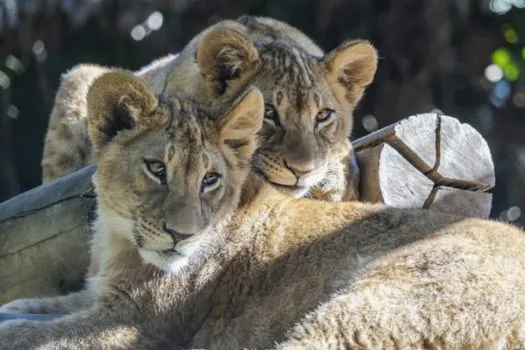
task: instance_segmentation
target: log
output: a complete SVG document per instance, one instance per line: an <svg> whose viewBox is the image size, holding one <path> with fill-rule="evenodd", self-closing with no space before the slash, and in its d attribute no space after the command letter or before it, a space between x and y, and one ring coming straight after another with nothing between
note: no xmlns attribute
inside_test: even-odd
<svg viewBox="0 0 525 350"><path fill-rule="evenodd" d="M96 167L90 166L49 183L30 190L0 204L0 305L15 298L62 294L81 288L89 261L89 224L94 217L95 195L90 179Z"/></svg>
<svg viewBox="0 0 525 350"><path fill-rule="evenodd" d="M364 137L354 142L354 146L361 172L360 191L360 201L381 202L394 207L407 208L420 207L469 216L488 217L492 206L492 196L491 191L495 185L495 172L490 150L484 138L470 125L460 123L457 119L432 113L413 116Z"/></svg>
<svg viewBox="0 0 525 350"><path fill-rule="evenodd" d="M494 185L494 169L489 149L484 139L471 127L452 118L435 114L426 114L408 118L355 141L354 145L361 174L360 181L361 200L380 202L399 207L420 207L486 218L490 212L492 196L490 190ZM62 294L79 288L82 284L89 260L89 225L94 218L95 194L90 180L96 166L90 166L22 194L0 204L0 305L16 298Z"/></svg>

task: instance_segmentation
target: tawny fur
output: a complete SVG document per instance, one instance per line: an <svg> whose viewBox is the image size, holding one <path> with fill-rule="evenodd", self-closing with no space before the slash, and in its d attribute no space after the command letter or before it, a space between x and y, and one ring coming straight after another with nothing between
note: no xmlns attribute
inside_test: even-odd
<svg viewBox="0 0 525 350"><path fill-rule="evenodd" d="M174 348L178 346L214 349L260 348L301 349L525 349L525 233L512 226L492 221L454 216L425 210L401 209L355 202L337 203L287 197L250 171L244 159L255 149L256 124L248 124L249 120L262 122L262 97L251 89L218 124L217 117L201 118L196 115L216 114L179 99L162 102L153 114L140 116L129 130L122 131L113 139L99 144L96 179L99 207L95 238L102 248L93 258L99 261L95 306L51 322L13 321L0 326L0 349L113 348ZM197 229L191 239L199 242L200 248L187 256L170 255L166 260L153 260L144 253L155 249L158 258L174 243L162 228L163 221L182 231L192 226ZM151 95L141 97L130 75L113 75L93 86L101 97L110 84L117 84L127 99L115 99L112 92L107 101L127 104L138 98L147 111ZM117 120L110 102L95 105L90 128L109 136L113 128L103 128ZM168 170L166 184L159 183L143 170L144 157L164 159ZM222 172L221 186L203 197L197 182L209 171ZM175 271L169 269L182 260L186 262ZM175 241L175 249L183 249L183 241ZM95 142L105 139L90 132ZM213 164L203 160L213 153Z"/></svg>
<svg viewBox="0 0 525 350"><path fill-rule="evenodd" d="M91 143L87 134L87 93L92 82L101 75L115 69L92 64L81 64L62 75L59 89L56 95L45 138L42 161L43 183L48 182L77 170L93 162ZM177 55L170 55L155 61L135 73L147 81L155 91L162 91L168 73L171 69Z"/></svg>
<svg viewBox="0 0 525 350"><path fill-rule="evenodd" d="M221 104L237 95L248 85L257 86L263 93L266 103L273 106L277 112L278 121L267 120L261 134L261 148L255 157L255 164L268 180L281 190L296 197L311 193L314 197L335 201L357 198L357 169L349 140L352 128L352 114L364 91L374 77L377 61L375 49L365 41L346 42L326 56L320 48L302 32L282 22L268 18L244 16L236 20L226 20L208 28L194 38L178 56L171 55L156 61L135 73L151 85L156 95L183 92L205 105ZM93 79L110 68L88 65L78 65L64 76L51 115L45 143L42 162L44 183L92 163L91 148L86 132L85 95ZM334 110L334 115L328 122L316 123L316 115L325 109Z"/></svg>

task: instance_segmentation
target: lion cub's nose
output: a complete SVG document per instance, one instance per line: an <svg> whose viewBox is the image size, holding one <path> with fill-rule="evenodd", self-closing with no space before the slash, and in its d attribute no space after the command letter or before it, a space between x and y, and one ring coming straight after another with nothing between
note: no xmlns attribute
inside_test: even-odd
<svg viewBox="0 0 525 350"><path fill-rule="evenodd" d="M284 159L285 166L294 173L294 175L298 178L314 170L315 166L315 164L313 160L308 161L294 162L288 161Z"/></svg>
<svg viewBox="0 0 525 350"><path fill-rule="evenodd" d="M175 230L171 228L169 228L165 221L163 224L163 228L165 232L171 236L175 243L179 241L181 241L190 237L194 235L194 233L184 233L178 232Z"/></svg>

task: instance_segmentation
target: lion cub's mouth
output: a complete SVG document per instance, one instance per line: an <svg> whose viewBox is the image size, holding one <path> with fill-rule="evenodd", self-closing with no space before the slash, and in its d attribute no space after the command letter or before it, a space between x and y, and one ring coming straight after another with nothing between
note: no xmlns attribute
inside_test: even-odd
<svg viewBox="0 0 525 350"><path fill-rule="evenodd" d="M161 254L170 255L178 255L183 256L182 254L175 249L175 247L169 249L167 249L160 251Z"/></svg>
<svg viewBox="0 0 525 350"><path fill-rule="evenodd" d="M295 197L299 197L309 191L310 187L297 185L297 181L295 185L286 185L278 183L269 179L269 178L261 169L253 168L254 173L261 177L268 183L280 191Z"/></svg>
<svg viewBox="0 0 525 350"><path fill-rule="evenodd" d="M273 185L273 186L287 190L296 191L303 191L308 190L309 187L302 186L296 185L286 185L280 184L270 180L266 179L266 181Z"/></svg>

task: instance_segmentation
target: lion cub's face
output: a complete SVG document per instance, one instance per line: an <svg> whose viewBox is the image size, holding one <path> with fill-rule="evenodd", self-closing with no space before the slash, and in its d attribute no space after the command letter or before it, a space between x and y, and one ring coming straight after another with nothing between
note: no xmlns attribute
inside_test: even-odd
<svg viewBox="0 0 525 350"><path fill-rule="evenodd" d="M350 133L352 123L351 112L340 105L330 90L322 76L322 70L319 63L306 57L299 58L289 57L290 63L284 67L281 62L276 61L275 56L279 54L274 49L270 52L261 54L264 74L257 74L253 83L264 92L265 106L265 115L263 128L260 133L261 142L254 158L254 167L271 183L282 190L295 196L302 196L326 177L331 149L338 144L345 143Z"/></svg>
<svg viewBox="0 0 525 350"><path fill-rule="evenodd" d="M121 236L135 246L144 260L166 271L178 272L198 250L199 246L213 224L232 211L236 206L243 181L250 169L249 162L255 147L255 137L262 124L263 112L263 101L260 93L254 88L241 96L225 114L218 109L205 110L186 100L174 98L159 102L147 86L140 80L124 72L107 73L95 81L88 94L89 132L94 145L97 159L97 171L94 177L97 189L101 221L106 229Z"/></svg>
<svg viewBox="0 0 525 350"><path fill-rule="evenodd" d="M347 146L352 127L352 112L362 95L366 86L372 82L376 70L377 60L376 50L368 43L363 41L346 42L323 58L315 57L278 40L255 46L243 35L229 29L218 29L208 33L202 38L197 54L197 60L210 95L218 100L229 98L248 84L256 85L264 95L265 105L265 122L260 134L261 139L260 146L254 157L254 168L269 182L279 189L295 196L301 196L324 179L327 175L329 158L343 145Z"/></svg>

